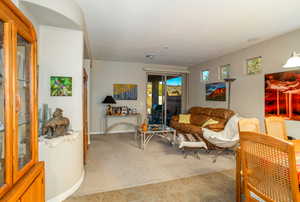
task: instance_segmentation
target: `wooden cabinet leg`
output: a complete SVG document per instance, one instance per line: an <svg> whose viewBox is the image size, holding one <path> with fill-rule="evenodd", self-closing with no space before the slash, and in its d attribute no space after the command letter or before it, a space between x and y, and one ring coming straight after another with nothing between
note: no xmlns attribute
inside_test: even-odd
<svg viewBox="0 0 300 202"><path fill-rule="evenodd" d="M236 202L241 202L241 160L240 147L239 147L236 152Z"/></svg>

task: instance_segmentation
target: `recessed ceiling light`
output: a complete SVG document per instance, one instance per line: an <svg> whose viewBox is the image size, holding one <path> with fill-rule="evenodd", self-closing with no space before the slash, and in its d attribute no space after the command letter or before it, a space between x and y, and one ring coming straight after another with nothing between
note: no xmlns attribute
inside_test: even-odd
<svg viewBox="0 0 300 202"><path fill-rule="evenodd" d="M146 54L145 57L149 59L154 59L155 55L156 54Z"/></svg>

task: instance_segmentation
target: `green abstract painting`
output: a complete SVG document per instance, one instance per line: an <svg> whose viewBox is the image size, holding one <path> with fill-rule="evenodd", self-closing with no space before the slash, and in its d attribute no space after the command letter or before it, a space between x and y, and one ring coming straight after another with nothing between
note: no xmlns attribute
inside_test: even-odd
<svg viewBox="0 0 300 202"><path fill-rule="evenodd" d="M50 81L51 93L50 91L51 96L72 96L72 77L64 77L56 76L52 76L50 77Z"/></svg>
<svg viewBox="0 0 300 202"><path fill-rule="evenodd" d="M262 57L260 56L258 57L252 58L247 60L247 73L248 75L252 75L256 74L261 73L262 69Z"/></svg>

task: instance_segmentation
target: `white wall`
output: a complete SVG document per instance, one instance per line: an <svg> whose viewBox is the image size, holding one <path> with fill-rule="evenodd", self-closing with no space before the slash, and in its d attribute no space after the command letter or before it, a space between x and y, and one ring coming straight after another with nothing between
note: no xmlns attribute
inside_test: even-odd
<svg viewBox="0 0 300 202"><path fill-rule="evenodd" d="M45 162L45 178L46 198L48 202L57 202L73 193L80 184L82 179L84 175L83 158L82 135L79 131L75 133L73 133L72 137L68 136L61 137L54 139L50 140L50 144L43 142L39 142L39 155L41 160ZM76 186L74 190L74 185Z"/></svg>
<svg viewBox="0 0 300 202"><path fill-rule="evenodd" d="M82 28L84 27L84 19L83 14L81 9L78 5L74 0L52 0L48 1L42 0L15 0L15 1L27 2L32 4L41 6L47 8L60 14L64 16L72 21ZM41 16L42 18L46 16Z"/></svg>
<svg viewBox="0 0 300 202"><path fill-rule="evenodd" d="M40 51L39 62L39 101L40 105L44 104L48 104L53 110L58 107L64 109L64 116L70 118L71 124L71 128L75 130L82 130L82 78L83 56L83 35L82 31L71 30L58 28L47 26L40 26L40 32L39 47ZM50 76L65 76L72 77L73 85L73 89L72 96L64 97L60 97L50 96Z"/></svg>
<svg viewBox="0 0 300 202"><path fill-rule="evenodd" d="M287 71L281 67L287 60L293 50L300 52L300 30L298 30L284 35L264 42L243 50L212 60L200 65L199 67L190 67L191 74L190 79L190 106L227 107L226 102L219 102L205 101L205 84L200 81L200 74L201 70L208 69L211 71L210 80L209 82L213 82L218 81L218 66L226 64L231 64L231 77L238 78L232 85L232 89L231 108L244 117L258 117L261 121L261 127L264 128L263 124L264 112L264 75L268 73ZM256 75L246 75L246 59L251 58L257 56L263 56L263 72ZM298 132L300 128L300 121L287 121L289 133L289 135L296 136L300 138L300 134Z"/></svg>
<svg viewBox="0 0 300 202"><path fill-rule="evenodd" d="M30 13L26 7L20 3L20 0L13 0L12 2L21 10L26 17L30 20L34 27L37 34L38 36L39 28L39 24L37 20L32 14L33 13Z"/></svg>
<svg viewBox="0 0 300 202"><path fill-rule="evenodd" d="M91 70L91 126L90 132L95 133L103 132L103 126L104 122L103 117L105 109L105 106L101 103L106 96L113 94L113 84L117 83L132 84L138 84L138 100L134 101L118 101L116 105L124 105L137 108L138 112L143 114L143 118L145 117L146 107L146 85L147 79L146 72L142 69L145 68L185 70L188 68L186 67L149 64L120 62L104 61L97 60L93 62L93 67ZM127 126L120 126L109 132L124 131L129 131L133 129ZM109 125L116 123L112 119L109 123ZM134 124L134 118L131 120ZM124 120L125 121L130 121L129 119ZM119 121L121 120L114 120Z"/></svg>
<svg viewBox="0 0 300 202"><path fill-rule="evenodd" d="M81 31L65 29L40 25L39 44L39 108L44 104L48 104L54 111L56 107L64 109L64 115L70 119L70 128L71 128L79 133L78 141L72 142L68 142L51 149L51 153L48 153L46 147L40 148L40 160L45 161L46 165L46 196L47 200L61 194L66 194L71 187L81 178L83 172L82 129L82 95L83 49L83 32ZM72 96L68 97L58 97L50 96L50 76L67 76L72 78L73 85ZM61 157L56 161L61 165L57 166L57 170L53 170L55 167L52 155L60 153ZM69 160L71 161L63 161L64 158Z"/></svg>

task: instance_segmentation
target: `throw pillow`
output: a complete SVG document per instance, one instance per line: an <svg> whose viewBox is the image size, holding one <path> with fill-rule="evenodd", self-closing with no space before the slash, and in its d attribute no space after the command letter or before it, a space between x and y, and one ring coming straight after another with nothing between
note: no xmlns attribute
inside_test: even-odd
<svg viewBox="0 0 300 202"><path fill-rule="evenodd" d="M188 114L180 114L179 117L179 123L190 124L190 116L192 115Z"/></svg>
<svg viewBox="0 0 300 202"><path fill-rule="evenodd" d="M215 124L220 123L218 121L211 119L207 120L202 126L204 129L204 127L212 124Z"/></svg>

